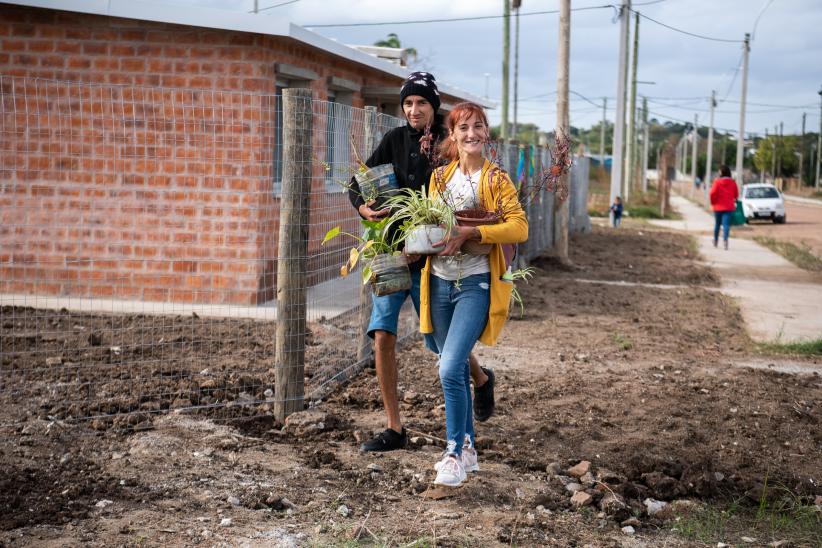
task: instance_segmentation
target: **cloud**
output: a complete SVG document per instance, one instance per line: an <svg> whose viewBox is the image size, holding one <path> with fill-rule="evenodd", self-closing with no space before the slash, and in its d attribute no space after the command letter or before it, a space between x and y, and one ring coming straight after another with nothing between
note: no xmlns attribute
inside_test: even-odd
<svg viewBox="0 0 822 548"><path fill-rule="evenodd" d="M781 0L770 5L760 19L751 50L748 101L783 105L808 105L808 128L819 124L818 92L822 77L822 3L817 0ZM705 97L704 102L678 103L683 109L656 105L653 110L672 117L691 120L696 112L707 121L708 98L713 88L723 98L733 80L729 99L739 100L741 75L733 76L740 60L741 44L703 40L670 30L643 18L640 23L640 59L637 79L657 82L639 87L639 92L654 97ZM319 28L314 31L345 43L370 44L395 31L404 45L418 49L423 67L432 71L438 80L481 96L485 94L487 72L490 98L497 100L501 97L502 19L476 21L403 25ZM356 0L346 1L304 0L264 12L258 16L286 17L298 24L416 20L502 14L500 0L417 0L413 3L381 0ZM599 103L605 95L613 108L617 75L618 28L612 8L572 12L571 88ZM766 0L671 0L643 6L641 0L634 7L651 18L686 31L715 38L740 40L752 27ZM555 15L521 15L518 95L522 99L550 93L556 89L556 46L559 18ZM802 109L764 112L765 107L749 107L746 128L760 132L784 120L786 132L799 132ZM543 101L521 101L519 108L520 120L551 128L555 117L555 95L546 95ZM601 120L601 111L577 97L572 97L571 114L573 125L588 126ZM253 0L174 0L177 4L206 6L248 11L253 5ZM738 124L738 103L727 102L717 109L716 125L734 129ZM523 0L522 13L557 9L557 1ZM603 5L592 0L573 3L573 8ZM259 0L260 9L283 0ZM499 119L499 110L491 113L492 122ZM509 65L513 79L514 62ZM515 25L511 19L512 39Z"/></svg>

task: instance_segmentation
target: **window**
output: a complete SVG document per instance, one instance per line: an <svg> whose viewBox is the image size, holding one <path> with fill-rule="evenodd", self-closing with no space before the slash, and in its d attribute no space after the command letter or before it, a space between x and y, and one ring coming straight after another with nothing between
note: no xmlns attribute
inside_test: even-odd
<svg viewBox="0 0 822 548"><path fill-rule="evenodd" d="M319 78L316 72L302 67L281 63L275 63L274 70L276 80L275 97L275 109L274 148L272 156L273 164L272 168L273 190L275 195L279 196L282 190L283 162L283 152L284 148L283 135L283 91L288 88L312 88L311 83Z"/></svg>
<svg viewBox="0 0 822 548"><path fill-rule="evenodd" d="M745 196L749 199L763 199L778 198L779 196L778 191L773 187L756 187L754 188L747 188Z"/></svg>
<svg viewBox="0 0 822 548"><path fill-rule="evenodd" d="M329 94L327 105L326 124L325 182L327 192L343 192L347 190L347 186L352 175L351 162L352 153L349 134L351 125L350 121L352 109L350 105L350 94L338 93L334 95Z"/></svg>
<svg viewBox="0 0 822 548"><path fill-rule="evenodd" d="M274 136L273 167L272 171L273 175L273 191L276 196L281 195L282 189L283 159L283 91L285 87L277 85L274 99L275 121Z"/></svg>

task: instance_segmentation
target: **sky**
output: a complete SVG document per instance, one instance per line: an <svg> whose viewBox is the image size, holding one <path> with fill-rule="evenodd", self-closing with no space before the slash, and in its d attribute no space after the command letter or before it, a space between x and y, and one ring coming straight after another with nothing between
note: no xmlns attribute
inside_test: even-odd
<svg viewBox="0 0 822 548"><path fill-rule="evenodd" d="M697 114L700 126L708 124L710 91L716 90L715 128L738 131L742 73L742 41L746 32L752 33L748 81L746 133L763 135L783 122L785 135L801 133L802 115L806 112L806 131L819 131L822 81L822 0L633 0L633 8L640 13L637 80L650 83L638 84L637 95L648 97L651 119L692 122ZM258 0L259 17L283 18L345 44L371 44L395 32L404 46L416 48L419 57L413 69L431 71L439 81L500 103L502 79L503 0ZM588 128L602 119L602 97L608 98L607 119L614 121L618 65L619 27L615 8L597 0L573 0L571 19L570 87L572 91L570 110L571 125ZM522 0L519 21L518 99L517 120L549 131L555 124L558 13L526 14L558 9L558 0ZM167 4L207 7L248 12L254 8L254 0L166 0ZM515 28L517 22L511 17L511 78L509 120L513 120ZM495 15L492 19L403 24L399 22ZM492 124L499 123L500 108L489 111ZM386 23L368 26L321 26L353 23Z"/></svg>

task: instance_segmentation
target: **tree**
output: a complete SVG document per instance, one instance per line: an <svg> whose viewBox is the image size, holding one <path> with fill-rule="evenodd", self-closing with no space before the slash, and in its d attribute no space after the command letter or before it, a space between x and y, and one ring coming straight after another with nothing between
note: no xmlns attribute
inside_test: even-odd
<svg viewBox="0 0 822 548"><path fill-rule="evenodd" d="M791 135L780 137L772 135L765 139L760 139L757 145L753 160L756 168L759 172L771 173L774 165L774 154L777 154L777 169L781 165L780 172L775 174L776 177L791 176L797 172L798 168L798 159L794 152L797 148L798 140L797 136Z"/></svg>
<svg viewBox="0 0 822 548"><path fill-rule="evenodd" d="M375 42L373 46L401 49L415 61L417 58L418 53L416 49L412 47L403 48L397 34L395 33L389 33L386 38L386 39Z"/></svg>

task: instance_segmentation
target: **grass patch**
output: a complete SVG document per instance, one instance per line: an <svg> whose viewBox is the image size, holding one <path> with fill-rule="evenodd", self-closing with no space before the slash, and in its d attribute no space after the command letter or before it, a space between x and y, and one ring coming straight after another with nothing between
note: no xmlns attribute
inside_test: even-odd
<svg viewBox="0 0 822 548"><path fill-rule="evenodd" d="M717 546L719 542L733 545L748 544L764 546L772 542L785 541L785 546L822 546L822 516L810 502L797 496L785 488L770 488L766 485L763 489L758 506L743 506L736 502L721 506L706 506L679 516L673 528L675 532L689 540ZM743 536L750 538L742 541ZM749 539L755 539L752 543Z"/></svg>
<svg viewBox="0 0 822 548"><path fill-rule="evenodd" d="M792 343L762 343L759 345L763 350L774 353L810 356L822 356L822 338L819 339Z"/></svg>
<svg viewBox="0 0 822 548"><path fill-rule="evenodd" d="M815 272L822 272L822 259L814 255L808 247L804 246L800 246L792 243L776 240L772 238L760 236L752 238L757 242L782 256L795 265L804 270Z"/></svg>
<svg viewBox="0 0 822 548"><path fill-rule="evenodd" d="M654 219L661 219L665 218L660 214L660 211L658 207L650 206L635 206L637 207L632 207L627 210L628 216L633 218Z"/></svg>
<svg viewBox="0 0 822 548"><path fill-rule="evenodd" d="M627 338L619 334L614 334L612 337L613 342L617 345L619 349L625 351L633 348L633 343Z"/></svg>

